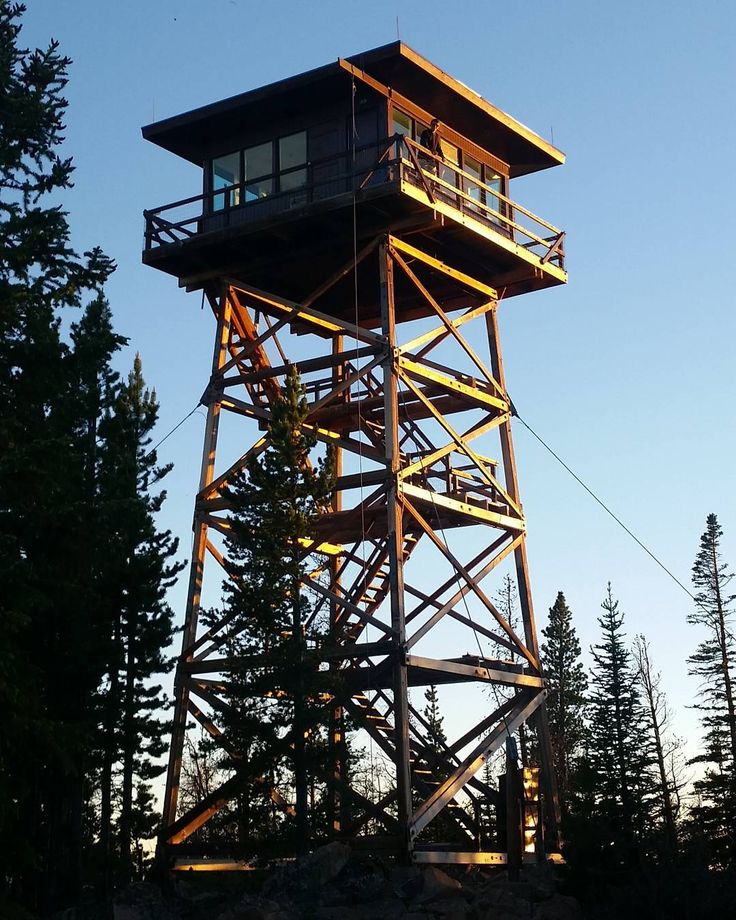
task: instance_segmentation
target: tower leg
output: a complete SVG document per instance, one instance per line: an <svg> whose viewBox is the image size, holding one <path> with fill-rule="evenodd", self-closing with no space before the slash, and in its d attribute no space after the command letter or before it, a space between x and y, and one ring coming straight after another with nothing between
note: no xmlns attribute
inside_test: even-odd
<svg viewBox="0 0 736 920"><path fill-rule="evenodd" d="M390 596L391 626L394 632L393 695L398 822L403 842L404 855L408 860L410 851L409 826L412 814L409 737L408 696L404 594L402 508L398 494L398 475L400 467L398 412L398 377L395 352L396 340L393 265L386 241L379 248L379 266L382 331L388 342L383 368L385 435L385 454L388 465L387 496L388 531L388 552L390 571Z"/></svg>
<svg viewBox="0 0 736 920"><path fill-rule="evenodd" d="M193 551L191 559L181 656L177 664L174 686L175 704L159 847L161 854L167 841L167 832L176 819L180 778L185 737L189 699L189 689L182 665L192 658L192 647L196 638L206 551L208 526L202 516L195 510ZM200 491L213 481L221 406L219 393L211 393L209 398L199 485ZM227 361L227 348L230 337L231 305L224 293L219 302L218 326L212 365L213 378Z"/></svg>
<svg viewBox="0 0 736 920"><path fill-rule="evenodd" d="M544 796L544 813L546 848L557 851L560 844L559 834L560 816L558 791L551 750L551 744L546 707L543 703L535 714L534 721L537 730ZM523 539L514 551L520 605L527 647L539 663L539 650L530 583L526 543ZM513 500L519 504L519 490L510 419L501 425L499 431L506 490ZM495 377L502 389L506 392L505 378L500 346L497 312L495 308L486 314L486 320L492 369Z"/></svg>

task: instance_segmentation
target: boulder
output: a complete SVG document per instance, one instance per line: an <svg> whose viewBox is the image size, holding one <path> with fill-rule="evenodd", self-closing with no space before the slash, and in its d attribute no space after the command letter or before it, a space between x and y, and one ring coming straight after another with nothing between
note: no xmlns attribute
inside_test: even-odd
<svg viewBox="0 0 736 920"><path fill-rule="evenodd" d="M461 883L436 866L429 866L423 869L421 876L421 889L415 898L417 903L422 904L453 896L463 889Z"/></svg>
<svg viewBox="0 0 736 920"><path fill-rule="evenodd" d="M265 898L276 898L280 903L285 896L298 903L305 900L315 901L326 884L335 878L347 863L350 857L350 848L336 841L316 849L313 853L298 859L291 865L278 869L265 883L262 893Z"/></svg>

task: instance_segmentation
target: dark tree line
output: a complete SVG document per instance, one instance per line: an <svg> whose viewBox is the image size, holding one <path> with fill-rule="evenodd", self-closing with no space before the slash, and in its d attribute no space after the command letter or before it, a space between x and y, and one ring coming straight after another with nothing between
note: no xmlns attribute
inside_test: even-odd
<svg viewBox="0 0 736 920"><path fill-rule="evenodd" d="M67 217L58 201L71 184L72 161L62 156L68 61L53 40L46 49L26 50L21 39L22 5L0 0L0 631L0 840L4 849L0 879L0 914L12 900L44 913L76 902L83 884L104 888L131 879L141 863L140 840L150 837L154 820L149 782L156 773L162 733L155 714L161 703L160 689L151 679L167 667L163 656L172 636L171 615L164 596L177 572L175 541L154 522L164 497L158 485L169 469L159 466L150 445L158 410L155 393L146 388L138 356L127 379L119 379L112 362L128 341L115 331L103 286L115 266L97 247L79 256L72 248Z"/></svg>
<svg viewBox="0 0 736 920"><path fill-rule="evenodd" d="M622 611L609 583L598 620L600 639L591 649L592 668L586 676L571 613L561 592L551 610L542 649L545 672L550 685L548 708L554 755L563 811L563 830L571 863L590 867L629 870L644 866L674 864L680 861L712 871L736 867L736 716L734 706L734 682L736 678L733 595L729 593L730 573L721 553L722 532L715 515L709 515L693 568L694 604L688 620L699 629L699 644L688 661L690 672L701 681L695 707L701 714L700 751L688 764L695 769L692 802L685 808L684 788L689 778L682 741L672 733L670 713L654 663L652 648L643 635L627 642Z"/></svg>

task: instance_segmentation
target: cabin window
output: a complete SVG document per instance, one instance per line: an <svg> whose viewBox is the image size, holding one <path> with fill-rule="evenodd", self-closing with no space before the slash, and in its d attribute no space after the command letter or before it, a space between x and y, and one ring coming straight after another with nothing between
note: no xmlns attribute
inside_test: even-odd
<svg viewBox="0 0 736 920"><path fill-rule="evenodd" d="M263 198L273 193L273 145L271 141L244 149L244 165L245 201L249 202Z"/></svg>
<svg viewBox="0 0 736 920"><path fill-rule="evenodd" d="M485 165L484 170L484 183L486 187L484 195L487 206L495 212L505 214L505 205L503 201L499 199L498 195L503 193L503 178L491 168ZM491 218L495 223L500 223L500 220L491 214Z"/></svg>
<svg viewBox="0 0 736 920"><path fill-rule="evenodd" d="M483 194L481 190L482 180L482 163L468 154L464 154L463 159L463 170L467 175L463 177L463 182L464 190L468 196L479 203L483 201ZM470 204L467 206L473 211L479 212L482 210L474 205Z"/></svg>
<svg viewBox="0 0 736 920"><path fill-rule="evenodd" d="M307 139L306 132L302 131L283 137L279 139L279 187L282 192L302 188L307 182Z"/></svg>
<svg viewBox="0 0 736 920"><path fill-rule="evenodd" d="M231 187L240 185L240 152L235 152L221 157L215 158L212 162L212 188L215 193L222 189L228 189L213 196L213 210L219 210L240 204L240 189Z"/></svg>
<svg viewBox="0 0 736 920"><path fill-rule="evenodd" d="M413 119L407 114L398 109L394 108L393 111L393 134L399 134L413 138Z"/></svg>
<svg viewBox="0 0 736 920"><path fill-rule="evenodd" d="M440 139L443 162L440 168L440 178L449 185L453 186L457 186L459 177L457 170L459 168L460 156L460 151L458 147Z"/></svg>

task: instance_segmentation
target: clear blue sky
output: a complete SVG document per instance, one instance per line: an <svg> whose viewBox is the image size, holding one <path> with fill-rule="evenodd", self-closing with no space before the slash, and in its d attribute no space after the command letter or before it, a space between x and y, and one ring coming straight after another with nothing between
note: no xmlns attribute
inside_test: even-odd
<svg viewBox="0 0 736 920"><path fill-rule="evenodd" d="M568 165L516 182L511 195L567 231L569 286L515 299L503 307L502 323L509 389L519 411L685 583L708 512L715 511L726 531L726 554L736 567L734 297L736 6L729 2L536 0L523 4L411 2L254 2L250 0L30 0L23 36L26 44L41 44L54 35L72 59L67 148L77 166L75 187L66 200L77 249L100 244L119 264L108 290L118 330L131 338L131 350L119 364L127 370L136 348L161 401L161 435L195 405L207 380L213 330L210 314L199 311L199 297L179 291L174 280L141 265L143 210L199 192L199 171L141 140L141 125L388 42L399 36L416 50L563 149ZM597 639L596 618L608 579L627 614L628 633L647 633L682 731L694 740L694 715L686 710L696 690L684 664L699 636L685 621L690 601L577 486L520 426L516 438L536 606L542 623L558 589L566 592L584 647ZM195 414L162 448L161 459L175 461L164 520L189 548L192 504L198 472L202 420ZM184 579L171 596L179 619L184 597Z"/></svg>

